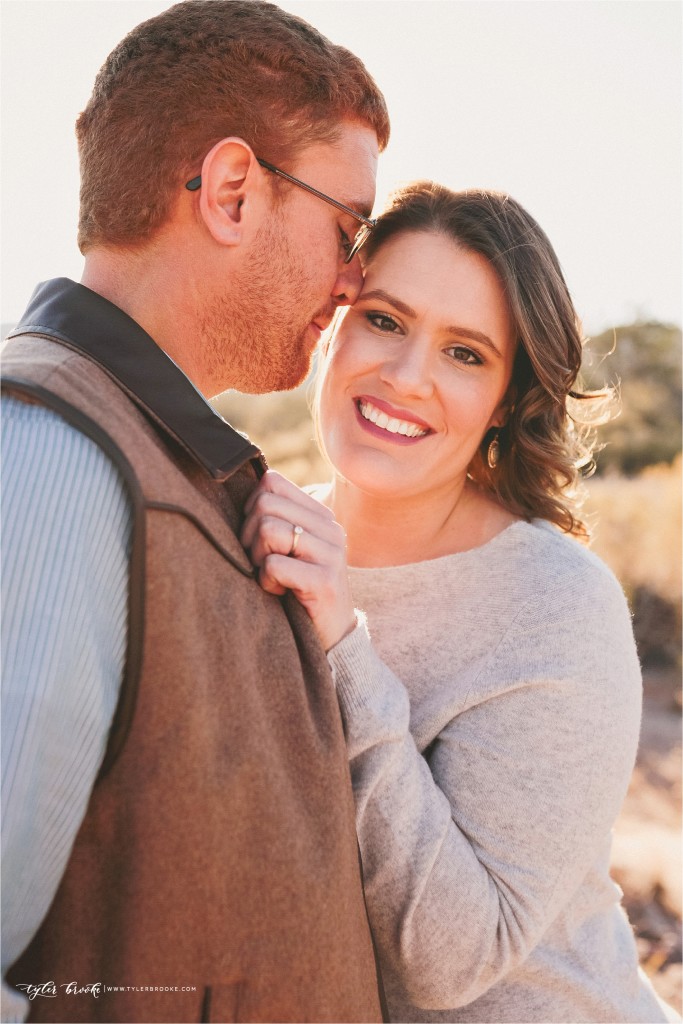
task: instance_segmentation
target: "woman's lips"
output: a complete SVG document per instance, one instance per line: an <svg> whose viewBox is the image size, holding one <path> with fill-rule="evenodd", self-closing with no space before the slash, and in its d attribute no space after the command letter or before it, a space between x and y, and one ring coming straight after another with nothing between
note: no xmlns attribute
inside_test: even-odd
<svg viewBox="0 0 683 1024"><path fill-rule="evenodd" d="M380 439L404 445L417 443L433 432L432 428L422 419L392 406L383 400L368 396L357 396L354 400L356 417L361 427L367 432Z"/></svg>
<svg viewBox="0 0 683 1024"><path fill-rule="evenodd" d="M355 400L374 406L391 418L395 418L401 420L414 424L426 431L431 432L433 429L430 424L410 411L396 407L382 399L371 395L358 395Z"/></svg>

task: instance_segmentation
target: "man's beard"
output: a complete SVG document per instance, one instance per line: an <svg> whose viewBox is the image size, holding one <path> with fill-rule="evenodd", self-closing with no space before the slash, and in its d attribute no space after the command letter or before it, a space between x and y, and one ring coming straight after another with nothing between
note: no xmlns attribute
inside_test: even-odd
<svg viewBox="0 0 683 1024"><path fill-rule="evenodd" d="M243 271L233 284L229 297L217 296L204 314L201 330L204 362L212 380L219 382L219 390L233 389L252 394L292 389L304 380L309 371L314 346L309 328L311 319L324 311L302 311L302 293L306 280L303 266L290 251L284 232L275 219L260 235Z"/></svg>

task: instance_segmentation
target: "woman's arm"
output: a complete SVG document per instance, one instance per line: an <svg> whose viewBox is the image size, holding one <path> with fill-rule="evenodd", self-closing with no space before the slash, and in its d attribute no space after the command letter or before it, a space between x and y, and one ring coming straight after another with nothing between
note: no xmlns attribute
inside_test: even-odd
<svg viewBox="0 0 683 1024"><path fill-rule="evenodd" d="M609 842L610 829L624 797L636 753L640 712L640 678L626 605L617 583L603 570L591 566L568 585L528 602L473 681L469 707L443 727L425 760L409 732L409 702L406 688L377 656L362 625L329 652L347 733L368 908L380 953L416 1005L435 1010L467 1005L527 958Z"/></svg>
<svg viewBox="0 0 683 1024"><path fill-rule="evenodd" d="M411 1002L428 1009L454 1008L472 1002L526 959L607 845L611 827L623 799L636 755L642 688L628 612L619 585L600 564L589 563L524 604L498 644L470 678L471 693L464 710L443 726L425 759L410 734L410 706L407 688L377 656L363 623L354 629L341 535L305 503L313 501L273 473L250 502L243 536L267 589L277 593L291 586L317 624L333 669L347 738L369 915L383 964L399 977ZM425 638L426 657L442 659L446 679L455 632L430 645ZM306 525L307 543L291 557L292 523ZM427 629L429 624L406 623L406 630Z"/></svg>

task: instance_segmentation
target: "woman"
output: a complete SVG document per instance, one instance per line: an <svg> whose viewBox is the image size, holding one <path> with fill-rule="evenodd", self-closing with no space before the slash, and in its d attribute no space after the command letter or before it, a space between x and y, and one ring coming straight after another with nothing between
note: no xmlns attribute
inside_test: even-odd
<svg viewBox="0 0 683 1024"><path fill-rule="evenodd" d="M536 222L511 198L493 192L454 193L426 182L399 192L366 245L364 291L339 325L326 353L319 395L319 428L335 476L317 500L270 473L248 503L243 538L266 590L281 594L289 587L306 607L328 652L344 721L353 783L368 908L382 966L392 1021L665 1021L669 1012L638 968L635 943L609 872L610 832L626 791L638 741L642 685L627 607L620 587L605 566L574 538L586 535L572 498L578 465L590 460L585 438L568 414L592 403L573 390L581 361L581 332L555 254Z"/></svg>

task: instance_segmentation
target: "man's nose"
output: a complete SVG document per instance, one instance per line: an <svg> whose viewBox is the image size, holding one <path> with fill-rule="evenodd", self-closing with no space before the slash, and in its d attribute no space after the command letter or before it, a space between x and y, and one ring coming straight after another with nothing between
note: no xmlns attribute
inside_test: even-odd
<svg viewBox="0 0 683 1024"><path fill-rule="evenodd" d="M349 263L341 263L339 273L332 290L332 298L337 306L353 305L359 297L363 283L363 276L359 256L355 255Z"/></svg>

